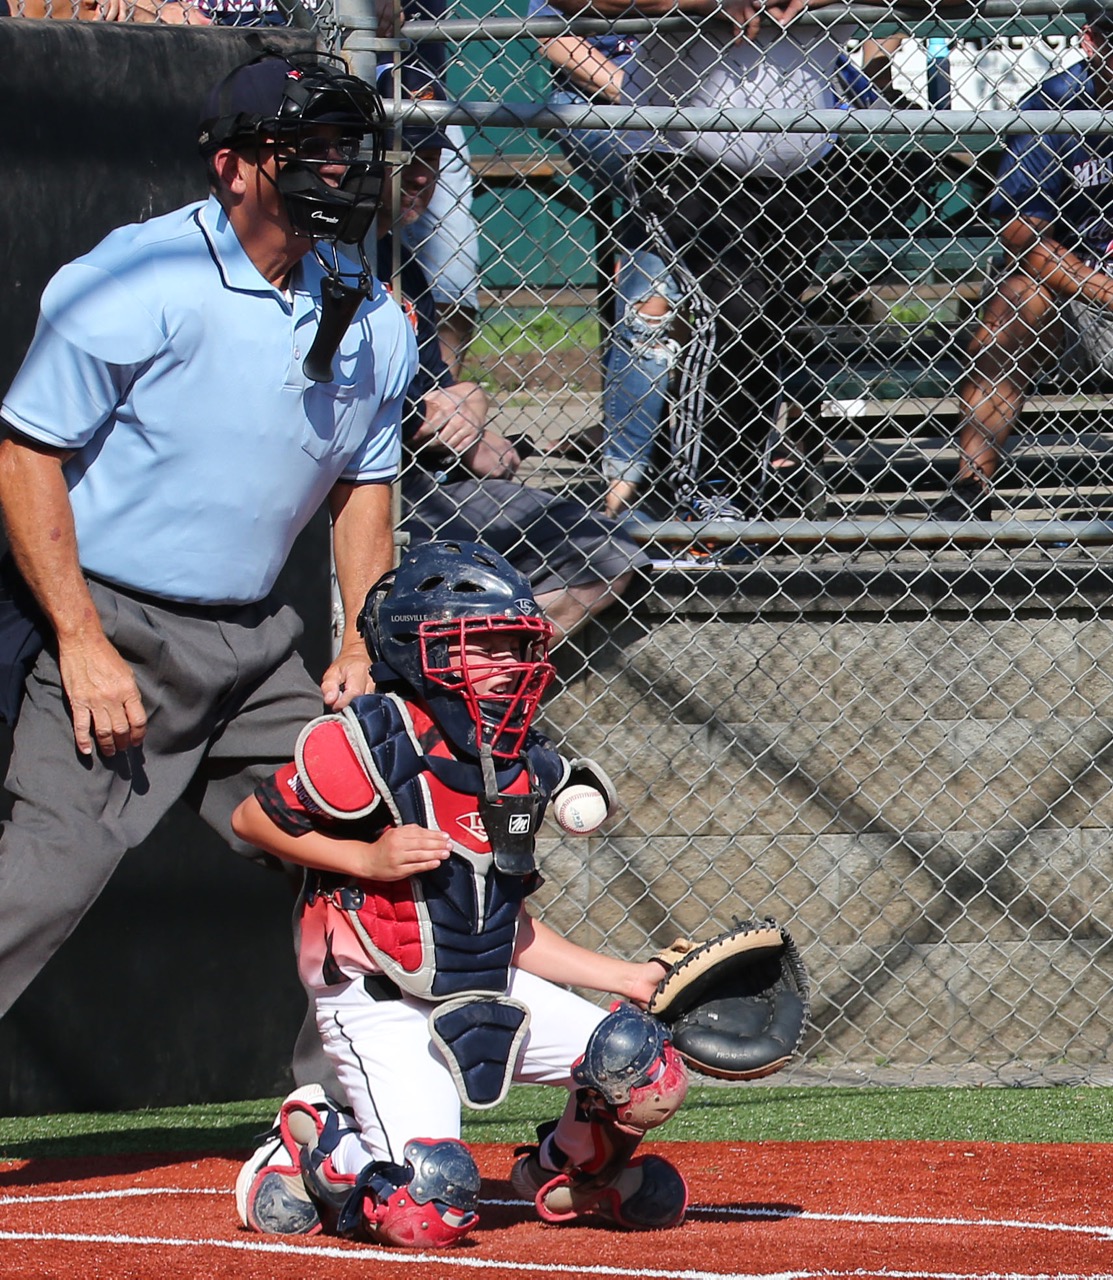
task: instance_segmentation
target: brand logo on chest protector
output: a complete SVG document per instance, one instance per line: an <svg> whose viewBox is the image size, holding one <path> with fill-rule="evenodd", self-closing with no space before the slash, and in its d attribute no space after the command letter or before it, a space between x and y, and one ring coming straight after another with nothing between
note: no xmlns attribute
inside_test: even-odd
<svg viewBox="0 0 1113 1280"><path fill-rule="evenodd" d="M514 835L527 834L530 830L530 818L528 814L516 814L510 816L507 829L509 834Z"/></svg>
<svg viewBox="0 0 1113 1280"><path fill-rule="evenodd" d="M478 812L473 812L459 816L456 821L476 843L489 844L486 829Z"/></svg>

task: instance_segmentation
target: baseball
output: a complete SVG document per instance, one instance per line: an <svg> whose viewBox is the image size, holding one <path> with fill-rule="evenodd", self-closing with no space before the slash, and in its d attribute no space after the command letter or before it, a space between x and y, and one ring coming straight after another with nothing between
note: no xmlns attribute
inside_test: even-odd
<svg viewBox="0 0 1113 1280"><path fill-rule="evenodd" d="M558 794L554 803L554 818L564 831L574 834L589 834L597 830L607 816L607 803L603 794L595 787L581 784L567 787Z"/></svg>

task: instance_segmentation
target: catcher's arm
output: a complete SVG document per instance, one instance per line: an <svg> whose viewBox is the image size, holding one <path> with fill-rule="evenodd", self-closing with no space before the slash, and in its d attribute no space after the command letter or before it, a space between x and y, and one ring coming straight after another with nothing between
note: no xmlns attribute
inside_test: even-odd
<svg viewBox="0 0 1113 1280"><path fill-rule="evenodd" d="M523 911L516 944L514 963L520 968L535 975L563 985L578 986L620 996L644 1008L652 997L659 981L660 971L653 962L630 962L583 947L562 935L544 922Z"/></svg>
<svg viewBox="0 0 1113 1280"><path fill-rule="evenodd" d="M233 813L231 823L233 831L240 839L286 862L312 869L332 872L360 879L395 881L435 869L450 855L450 841L445 835L414 824L388 828L374 841L346 838L319 830L307 830L297 835L280 827L265 810L256 795L244 799Z"/></svg>

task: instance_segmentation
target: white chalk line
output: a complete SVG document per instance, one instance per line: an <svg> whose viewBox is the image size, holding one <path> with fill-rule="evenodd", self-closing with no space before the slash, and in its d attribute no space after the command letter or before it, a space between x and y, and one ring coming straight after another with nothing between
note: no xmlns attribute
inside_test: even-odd
<svg viewBox="0 0 1113 1280"><path fill-rule="evenodd" d="M358 1250L318 1244L310 1246L252 1236L241 1240L210 1238L194 1239L116 1234L0 1231L0 1241L130 1245L181 1248L211 1247L239 1252L327 1258L421 1266L431 1264L461 1269L529 1271L533 1273L639 1277L649 1280L837 1280L841 1277L882 1276L895 1280L1113 1280L1113 1273L930 1272L877 1269L752 1272L634 1268L471 1258L459 1255L408 1253L362 1245ZM728 1215L769 1221L793 1220L870 1225L917 1225L1046 1231L1113 1239L1113 1226L1020 1220L855 1213L833 1213L753 1207L689 1205L688 1213L695 1216ZM225 1198L231 1195L227 1187L145 1187L44 1195L22 1194L0 1196L0 1205L59 1203L152 1197L197 1196ZM518 1199L486 1199L481 1205L521 1207L527 1203Z"/></svg>
<svg viewBox="0 0 1113 1280"><path fill-rule="evenodd" d="M108 1234L14 1232L0 1231L0 1241L125 1245L178 1248L208 1247L245 1253L345 1260L349 1262L440 1267L442 1273L453 1269L520 1271L535 1275L558 1275L632 1277L642 1280L858 1280L866 1276L879 1276L891 1280L1113 1280L1112 1273L1016 1272L941 1272L879 1269L774 1271L770 1272L735 1272L616 1267L600 1265L578 1265L469 1258L458 1255L406 1253L363 1246L353 1250L327 1246L309 1247L268 1240L183 1239L167 1237Z"/></svg>
<svg viewBox="0 0 1113 1280"><path fill-rule="evenodd" d="M1113 1240L1113 1225L1065 1223L1012 1219L971 1218L859 1213L839 1213L759 1207L688 1205L688 1215L724 1215L770 1221L793 1220L870 1225L912 1225L1002 1229L1087 1235ZM56 1203L136 1197L187 1195L224 1197L231 1194L227 1188L190 1188L157 1187L153 1188L131 1188L45 1195L0 1195L0 1205ZM492 1199L481 1200L481 1205L504 1207L520 1207L526 1204L522 1199Z"/></svg>
<svg viewBox="0 0 1113 1280"><path fill-rule="evenodd" d="M429 1254L380 1249L368 1246L345 1249L327 1246L312 1247L255 1238L241 1241L216 1239L187 1240L149 1236L143 1237L103 1234L16 1232L0 1231L0 1241L51 1242L197 1248L209 1247L247 1253L344 1260L348 1262L439 1267L441 1274L457 1269L527 1272L531 1275L558 1275L632 1277L641 1280L810 1280L834 1276L834 1272L788 1271L762 1273L615 1267L602 1265L570 1265L555 1263L471 1258L457 1254L448 1257L442 1252ZM1113 1277L1057 1277L1045 1280L1113 1280ZM968 1280L987 1280L979 1275ZM1026 1277L1022 1280L1040 1280L1044 1278Z"/></svg>
<svg viewBox="0 0 1113 1280"><path fill-rule="evenodd" d="M152 1187L148 1188L131 1188L109 1189L76 1193L30 1194L0 1195L0 1205L47 1203L59 1203L147 1197L151 1196L188 1195L224 1196L231 1195L230 1188L205 1188Z"/></svg>

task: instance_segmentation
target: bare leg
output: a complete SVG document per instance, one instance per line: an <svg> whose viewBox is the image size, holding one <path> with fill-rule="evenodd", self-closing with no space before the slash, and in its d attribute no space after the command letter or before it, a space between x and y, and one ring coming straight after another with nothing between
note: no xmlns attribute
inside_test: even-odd
<svg viewBox="0 0 1113 1280"><path fill-rule="evenodd" d="M619 599L631 581L632 572L627 572L612 582L598 581L575 587L567 587L538 595L537 602L545 615L555 628L553 647L562 642L581 627L592 617Z"/></svg>
<svg viewBox="0 0 1113 1280"><path fill-rule="evenodd" d="M1002 447L1017 422L1035 374L1060 341L1057 299L1046 287L1021 274L1006 278L988 304L971 349L973 369L960 391L959 482L977 479L985 483L992 477L998 465Z"/></svg>

